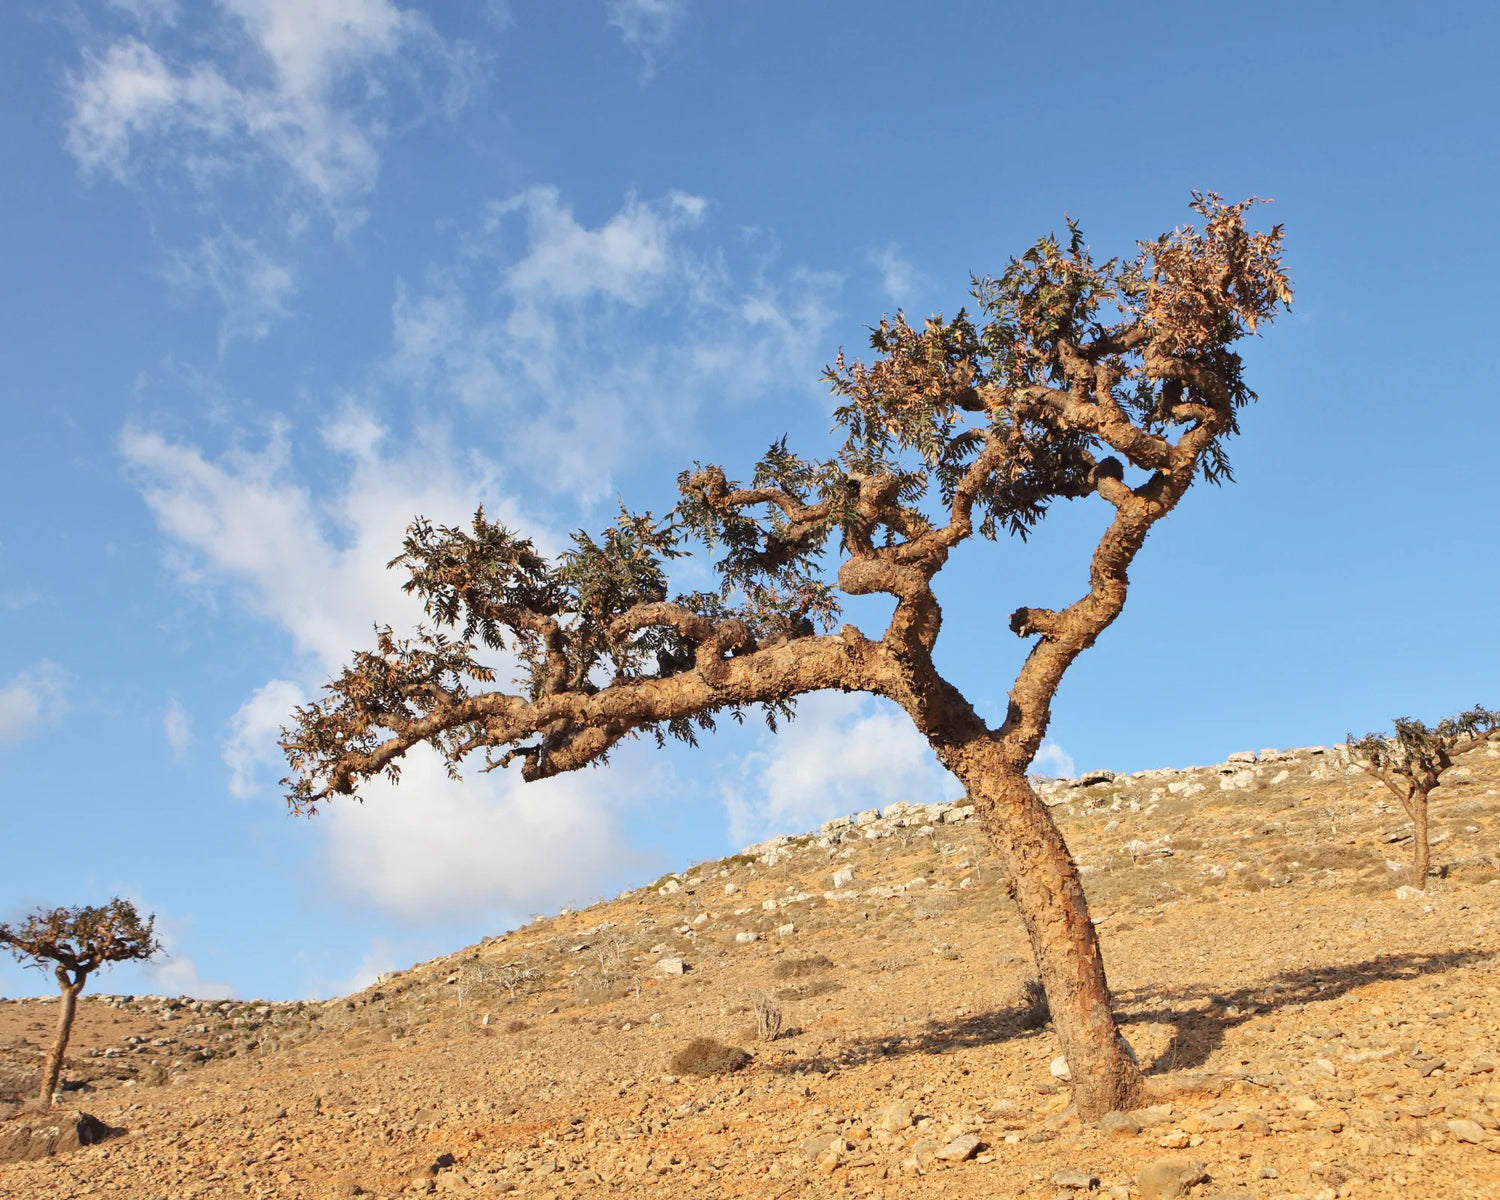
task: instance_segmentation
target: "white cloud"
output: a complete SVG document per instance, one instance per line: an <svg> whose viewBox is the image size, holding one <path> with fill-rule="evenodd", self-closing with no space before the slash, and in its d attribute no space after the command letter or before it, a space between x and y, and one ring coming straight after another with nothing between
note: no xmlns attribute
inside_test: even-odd
<svg viewBox="0 0 1500 1200"><path fill-rule="evenodd" d="M667 41L686 9L685 0L605 0L609 24L619 30L622 40L628 44L644 49L656 47Z"/></svg>
<svg viewBox="0 0 1500 1200"><path fill-rule="evenodd" d="M901 257L894 246L888 246L870 255L871 260L881 273L882 286L888 298L899 306L910 306L913 301L913 294L921 281L921 277L912 263Z"/></svg>
<svg viewBox="0 0 1500 1200"><path fill-rule="evenodd" d="M64 674L54 663L43 661L31 668L20 672L0 688L0 744L20 741L32 736L44 726L56 722L69 708L64 695Z"/></svg>
<svg viewBox="0 0 1500 1200"><path fill-rule="evenodd" d="M527 305L542 305L550 301L578 300L597 295L639 307L670 277L683 275L685 264L670 243L675 231L701 223L708 203L702 198L673 190L662 202L648 203L629 196L623 208L597 229L588 229L577 221L570 207L562 203L557 188L539 186L490 209L489 228L496 229L504 217L516 211L524 214L529 236L528 252L505 273L506 287Z"/></svg>
<svg viewBox="0 0 1500 1200"><path fill-rule="evenodd" d="M368 902L410 921L501 909L519 917L534 909L589 902L603 883L643 860L629 848L618 818L624 798L643 789L646 776L614 763L606 770L577 772L537 783L524 783L516 771L470 772L460 785L448 781L439 756L425 749L407 756L398 786L380 779L364 788L365 803L335 802L315 819L329 824L328 865L330 883L339 894Z"/></svg>
<svg viewBox="0 0 1500 1200"><path fill-rule="evenodd" d="M287 680L273 679L260 687L244 702L230 720L228 734L222 749L222 758L230 770L229 791L238 798L247 798L261 791L260 768L284 768L284 760L278 743L281 729L291 724L294 708L306 703L307 698L301 686Z"/></svg>
<svg viewBox="0 0 1500 1200"><path fill-rule="evenodd" d="M193 958L180 950L174 950L159 958L148 961L144 966L145 973L155 993L170 996L184 996L196 999L226 999L235 995L233 984L226 981L212 981L203 979Z"/></svg>
<svg viewBox="0 0 1500 1200"><path fill-rule="evenodd" d="M1077 775L1074 761L1055 741L1044 741L1033 761L1032 768L1035 774L1053 778L1071 778Z"/></svg>
<svg viewBox="0 0 1500 1200"><path fill-rule="evenodd" d="M417 291L401 291L394 308L394 352L377 380L428 412L457 409L457 420L504 430L499 462L454 448L442 424L423 422L398 440L367 408L347 403L313 438L279 422L258 446L238 442L217 456L149 430L126 428L121 453L168 546L168 565L186 587L229 590L255 615L287 633L295 658L245 700L228 728L223 749L234 794L250 795L281 770L276 738L294 706L371 640L372 623L409 629L421 611L386 565L416 513L444 523L463 523L478 505L553 551L561 540L521 512L511 496L541 480L589 503L608 494L611 466L685 437L705 396L721 404L752 398L790 381L814 393L833 279L800 272L774 284L759 273L736 285L717 250L695 244L708 208L703 200L676 192L651 201L632 198L598 222L581 221L553 189L534 189L490 210L456 262ZM613 764L606 787L591 773L526 788L501 772L456 786L415 763L398 793L356 810L344 804L325 822L330 878L337 891L413 916L456 904L534 904L592 896L603 876L630 859L615 815L629 777Z"/></svg>
<svg viewBox="0 0 1500 1200"><path fill-rule="evenodd" d="M696 243L708 206L703 199L675 191L653 202L632 197L597 226L581 222L553 188L535 188L491 208L457 264L433 275L420 293L402 286L393 308L392 382L404 390L424 391L440 401L499 415L505 419L507 462L537 481L591 503L611 494L610 470L645 447L682 441L704 399L732 404L778 386L816 387L823 334L833 317L827 299L838 279L796 271L778 285L760 276L736 284L718 251Z"/></svg>
<svg viewBox="0 0 1500 1200"><path fill-rule="evenodd" d="M115 6L135 16L139 30L86 47L68 81L67 147L86 176L109 178L139 190L164 238L168 282L217 295L225 308L220 347L237 337L261 338L289 312L286 302L295 290L294 253L320 211L342 235L363 222L365 199L377 183L388 130L435 107L453 113L464 103L474 68L474 51L439 36L425 15L387 0L220 0L213 6L196 6L180 23L176 6L159 0L118 0Z"/></svg>
<svg viewBox="0 0 1500 1200"><path fill-rule="evenodd" d="M463 51L443 43L424 16L382 0L221 0L215 41L222 47L222 64L203 58L175 65L161 49L135 36L122 37L98 52L88 51L70 82L71 110L66 145L85 170L127 180L144 164L163 171L180 166L199 184L275 162L296 185L348 220L344 207L374 186L386 124L381 111L387 83L425 62L449 72L462 71Z"/></svg>
<svg viewBox="0 0 1500 1200"><path fill-rule="evenodd" d="M29 585L24 585L15 589L0 592L0 606L13 611L17 611L40 602L43 598L43 592Z"/></svg>
<svg viewBox="0 0 1500 1200"><path fill-rule="evenodd" d="M163 731L176 760L182 761L193 741L191 717L176 698L172 698L163 714Z"/></svg>
<svg viewBox="0 0 1500 1200"><path fill-rule="evenodd" d="M344 979L330 983L321 980L307 998L316 999L349 995L362 990L377 981L380 975L408 964L410 960L408 956L398 954L391 942L380 936L372 940L370 947L354 970Z"/></svg>
<svg viewBox="0 0 1500 1200"><path fill-rule="evenodd" d="M194 958L183 947L190 936L193 922L190 917L175 918L146 902L142 896L132 894L130 898L140 913L155 917L154 932L163 949L161 953L143 962L124 965L127 977L137 973L144 976L148 985L156 994L203 999L224 999L235 995L231 982L203 980Z"/></svg>
<svg viewBox="0 0 1500 1200"><path fill-rule="evenodd" d="M107 0L108 6L129 14L140 26L147 27L160 24L169 26L175 23L179 15L179 6L176 0Z"/></svg>
<svg viewBox="0 0 1500 1200"><path fill-rule="evenodd" d="M273 678L248 697L230 723L223 749L233 795L254 795L284 768L276 740L294 708L358 646L368 645L375 619L403 627L416 622L417 602L399 591L400 579L384 568L410 519L419 512L441 521L462 522L484 498L502 518L506 501L495 495L490 467L479 457L458 455L432 430L387 453L387 432L364 411L348 407L322 430L324 446L351 466L342 490L320 501L289 476L290 433L281 428L261 452L231 451L215 462L195 447L171 443L153 433L127 430L121 450L160 527L176 548L171 564L181 580L195 587L226 583L238 590L251 610L288 633L305 669L301 679ZM630 772L588 773L526 786L515 773L476 774L460 786L450 782L433 756L419 751L409 757L399 789L381 780L368 787L368 804L335 803L316 822L325 835L329 882L336 893L417 920L460 907L507 906L516 911L595 895L601 882L635 861L618 824L617 808L632 788Z"/></svg>
<svg viewBox="0 0 1500 1200"><path fill-rule="evenodd" d="M192 250L171 252L165 273L168 282L184 291L208 290L218 298L223 309L219 339L221 352L235 338L263 339L269 333L274 322L291 314L286 302L297 289L292 268L269 255L254 240L228 231L212 236L203 236Z"/></svg>
<svg viewBox="0 0 1500 1200"><path fill-rule="evenodd" d="M775 735L765 733L760 749L742 758L737 777L723 788L731 835L737 844L750 844L778 834L808 832L830 818L899 801L930 803L961 795L961 785L939 766L929 746L902 712L894 706L869 696L820 693L799 700L797 718Z"/></svg>
<svg viewBox="0 0 1500 1200"><path fill-rule="evenodd" d="M170 442L157 433L127 427L120 440L127 467L173 549L172 567L184 582L197 586L226 583L235 588L253 613L284 628L314 675L334 672L354 648L367 645L376 620L402 627L414 624L420 612L417 602L400 591L401 580L385 567L415 514L454 524L465 520L484 501L493 517L515 523L515 507L495 492L493 466L480 456L453 450L442 427L422 426L389 454L381 454L385 429L359 409L345 409L322 430L323 440L336 457L330 468L344 475L340 489L321 499L296 480L291 469L292 430L276 425L265 447L257 451L234 448L215 461L192 445Z"/></svg>

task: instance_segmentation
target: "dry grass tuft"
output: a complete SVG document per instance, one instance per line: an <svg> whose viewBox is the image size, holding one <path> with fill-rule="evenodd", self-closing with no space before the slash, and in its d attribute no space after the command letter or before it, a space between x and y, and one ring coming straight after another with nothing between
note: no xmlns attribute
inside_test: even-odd
<svg viewBox="0 0 1500 1200"><path fill-rule="evenodd" d="M1051 1019L1050 1010L1044 988L1039 980L1033 978L1026 981L1021 987L1017 1006L1021 1013L1021 1026L1026 1029L1038 1029L1044 1027Z"/></svg>
<svg viewBox="0 0 1500 1200"><path fill-rule="evenodd" d="M775 993L779 999L790 1001L804 1000L834 993L843 990L844 985L832 980L825 979L802 985L792 986L780 989Z"/></svg>
<svg viewBox="0 0 1500 1200"><path fill-rule="evenodd" d="M800 978L820 973L833 968L836 964L825 955L818 954L809 957L785 959L777 963L772 972L773 976L778 979Z"/></svg>
<svg viewBox="0 0 1500 1200"><path fill-rule="evenodd" d="M706 1076L734 1071L749 1063L752 1058L745 1050L723 1044L712 1038L701 1037L694 1039L681 1048L670 1060L670 1069L674 1074L683 1075Z"/></svg>

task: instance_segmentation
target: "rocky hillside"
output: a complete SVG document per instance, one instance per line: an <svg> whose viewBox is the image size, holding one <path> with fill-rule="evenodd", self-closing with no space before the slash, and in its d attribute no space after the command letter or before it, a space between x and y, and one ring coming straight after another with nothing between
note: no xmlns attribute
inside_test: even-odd
<svg viewBox="0 0 1500 1200"><path fill-rule="evenodd" d="M1433 797L1434 865L1444 872L1423 894L1410 886L1409 830L1394 801L1331 749L1239 754L1216 766L1042 783L1083 872L1128 1034L1158 1093L1151 1107L1082 1125L1070 1110L1066 1072L1034 985L1025 938L970 808L962 803L869 810L672 875L581 912L566 911L323 1004L208 1003L153 997L86 997L66 1073L72 1101L117 1133L75 1152L0 1165L0 1196L301 1197L451 1193L577 1196L1202 1196L1335 1200L1339 1197L1491 1197L1500 1193L1500 978L1500 845L1496 838L1500 748L1473 751ZM0 1003L0 1096L24 1096L50 1034L55 1001ZM10 1104L0 1146L12 1159L66 1145L69 1110L47 1119Z"/></svg>

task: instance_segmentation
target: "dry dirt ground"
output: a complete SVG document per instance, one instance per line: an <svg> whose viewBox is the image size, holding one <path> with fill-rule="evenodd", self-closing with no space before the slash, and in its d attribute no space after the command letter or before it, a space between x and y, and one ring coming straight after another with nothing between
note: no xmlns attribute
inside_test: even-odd
<svg viewBox="0 0 1500 1200"><path fill-rule="evenodd" d="M137 997L84 999L67 1066L68 1102L121 1132L72 1154L0 1164L0 1197L382 1197L428 1193L562 1197L1113 1197L1176 1195L1162 1175L1190 1162L1191 1196L1335 1200L1340 1197L1500 1197L1500 853L1500 748L1472 752L1433 801L1434 877L1425 894L1412 891L1403 814L1332 751L1261 752L1258 760L1045 788L1089 887L1124 1025L1157 1093L1152 1107L1081 1124L1053 1067L1059 1046L1032 997L1026 940L976 824L961 806L919 808L766 845L390 976L363 992L327 1003L223 1005ZM56 1001L0 1002L0 1097L25 1095L50 1036ZM689 1075L673 1057L698 1036L751 1050L749 1064L721 1074ZM0 1099L0 1140L47 1122Z"/></svg>

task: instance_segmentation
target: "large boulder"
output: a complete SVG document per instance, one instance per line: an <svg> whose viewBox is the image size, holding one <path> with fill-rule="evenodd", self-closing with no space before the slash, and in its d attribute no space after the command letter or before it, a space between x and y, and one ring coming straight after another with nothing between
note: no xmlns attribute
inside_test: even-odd
<svg viewBox="0 0 1500 1200"><path fill-rule="evenodd" d="M110 1127L90 1114L65 1110L56 1112L20 1114L0 1127L0 1162L24 1161L66 1154L124 1132Z"/></svg>

